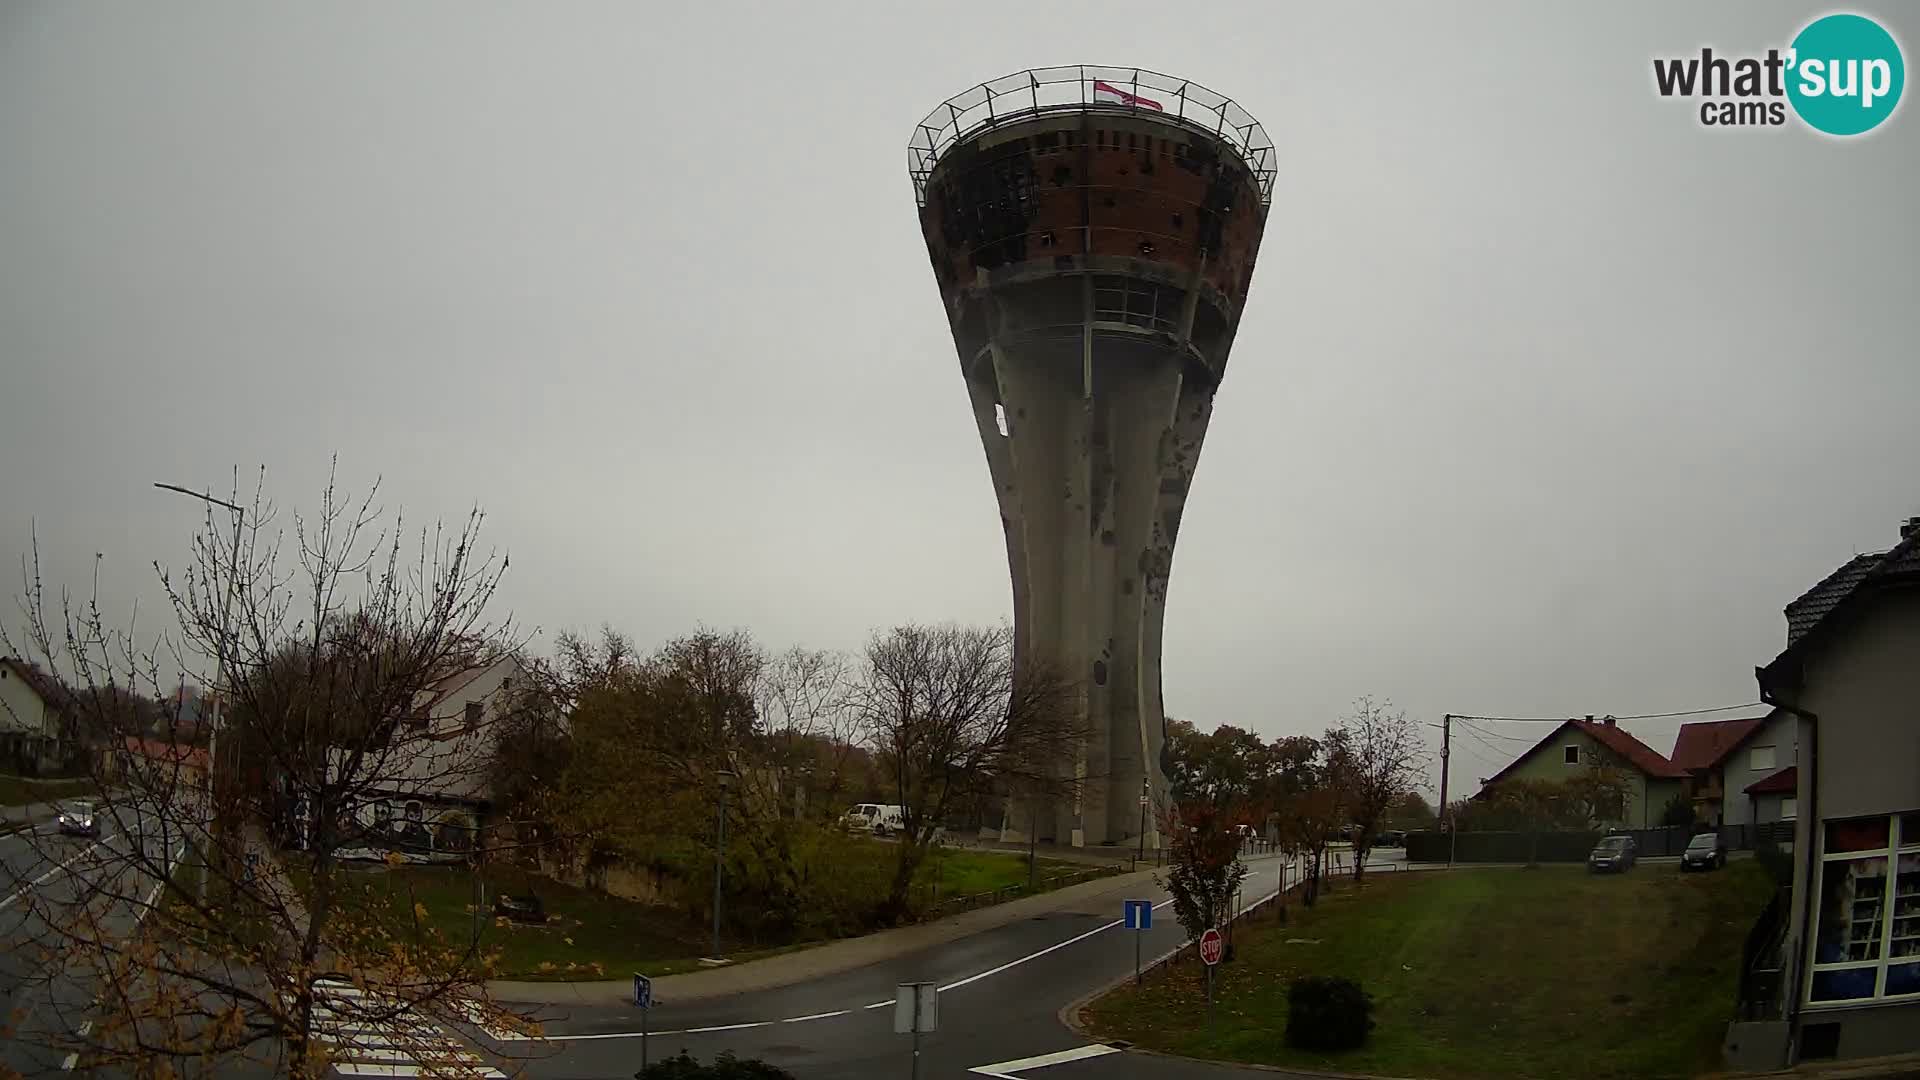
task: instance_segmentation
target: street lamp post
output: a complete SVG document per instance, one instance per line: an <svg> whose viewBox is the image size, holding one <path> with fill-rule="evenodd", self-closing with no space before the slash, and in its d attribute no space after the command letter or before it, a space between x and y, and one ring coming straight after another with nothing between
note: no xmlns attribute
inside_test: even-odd
<svg viewBox="0 0 1920 1080"><path fill-rule="evenodd" d="M237 586L239 554L245 512L243 507L179 485L155 482L154 487L182 494L227 509L234 514L234 531L230 554L229 580L224 594L216 653L215 685L209 721L207 774L205 778L206 791L203 809L209 834L214 832L219 820L214 805L217 796L216 777L218 770L218 738L222 719L221 712L226 680L225 662L229 639L232 599ZM204 898L209 875L202 873L201 888Z"/></svg>
<svg viewBox="0 0 1920 1080"><path fill-rule="evenodd" d="M722 959L721 940L722 906L724 871L724 853L726 830L726 800L728 789L736 775L729 770L722 769L717 773L718 789L718 804L716 824L716 843L713 908L712 959Z"/></svg>

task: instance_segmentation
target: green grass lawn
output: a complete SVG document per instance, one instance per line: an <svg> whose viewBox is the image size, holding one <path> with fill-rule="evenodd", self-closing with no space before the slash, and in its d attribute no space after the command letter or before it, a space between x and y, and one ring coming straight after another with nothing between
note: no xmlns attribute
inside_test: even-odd
<svg viewBox="0 0 1920 1080"><path fill-rule="evenodd" d="M1581 866L1380 874L1358 889L1344 881L1310 913L1294 902L1285 927L1270 919L1240 928L1235 962L1219 969L1215 1022L1207 1027L1201 967L1194 962L1163 972L1143 988L1125 987L1090 1006L1084 1017L1102 1035L1177 1054L1286 1066L1407 1077L1683 1077L1714 1068L1733 1002L1742 941L1772 887L1754 860L1738 860L1719 873L1681 875L1674 865L1646 864L1625 875L1591 876ZM1309 974L1340 975L1357 981L1374 996L1376 1027L1366 1047L1334 1056L1290 1050L1283 1041L1288 981Z"/></svg>
<svg viewBox="0 0 1920 1080"><path fill-rule="evenodd" d="M485 894L477 924L482 953L498 953L495 974L500 977L563 980L622 978L637 970L655 976L696 969L700 958L712 952L710 927L670 908L622 899L508 868L482 872ZM341 879L353 898L349 905L370 904L388 926L410 929L418 905L426 910L424 925L438 930L443 941L460 946L476 933L474 876L463 868L414 866L400 869L373 867L342 871ZM940 897L975 895L1028 881L1026 859L1021 855L978 851L943 851L923 866L917 882L927 895L937 880ZM502 891L522 896L530 889L539 896L550 919L544 926L506 922L493 917L494 900ZM735 961L754 959L820 943L810 940L758 947L730 938L722 939L728 956ZM1037 869L1042 889L1048 876L1087 868L1043 859ZM894 858L898 848L878 842L853 849L878 861Z"/></svg>
<svg viewBox="0 0 1920 1080"><path fill-rule="evenodd" d="M924 892L931 893L937 884L937 895L942 898L973 896L1016 885L1024 888L1029 878L1026 856L1004 852L957 849L939 849L932 853L918 874L918 883ZM1091 869L1085 865L1043 858L1038 860L1035 877L1037 888L1045 888L1046 880L1051 876ZM881 845L888 858L893 854L892 845Z"/></svg>
<svg viewBox="0 0 1920 1080"><path fill-rule="evenodd" d="M459 867L409 867L402 869L343 870L340 880L366 900L384 906L389 918L404 924L413 918L416 904L426 911L425 925L438 930L443 940L455 946L468 942L478 930L481 953L497 953L496 977L568 980L624 977L635 970L663 974L691 968L710 950L710 940L698 927L671 910L612 897L510 869L483 872L484 900L476 890L474 875ZM549 921L540 925L507 922L493 917L494 899L503 892L524 895L531 890L542 902Z"/></svg>
<svg viewBox="0 0 1920 1080"><path fill-rule="evenodd" d="M68 779L36 779L0 774L0 805L15 806L51 801L90 794L97 790L93 780L84 777Z"/></svg>

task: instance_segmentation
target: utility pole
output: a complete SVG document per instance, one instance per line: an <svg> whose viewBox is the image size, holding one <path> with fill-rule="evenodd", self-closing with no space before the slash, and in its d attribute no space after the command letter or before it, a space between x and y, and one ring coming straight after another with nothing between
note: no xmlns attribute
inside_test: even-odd
<svg viewBox="0 0 1920 1080"><path fill-rule="evenodd" d="M734 775L730 770L722 769L717 773L718 791L718 804L716 818L716 840L714 886L712 944L712 960L722 960L721 935L726 825L726 800L727 792Z"/></svg>
<svg viewBox="0 0 1920 1080"><path fill-rule="evenodd" d="M228 651L232 601L237 585L244 507L174 484L155 482L153 486L185 495L231 511L235 518L230 560L229 580L224 591L219 640L216 649L215 687L211 696L207 751L206 792L203 813L211 847L219 851L220 816L217 809L218 738L221 725L221 706L226 692L226 655ZM211 874L204 869L200 881L200 896L205 900Z"/></svg>
<svg viewBox="0 0 1920 1080"><path fill-rule="evenodd" d="M1452 714L1443 714L1442 774L1440 788L1440 819L1448 837L1448 864L1450 868L1453 864L1455 822L1452 821L1448 799L1449 782L1450 744Z"/></svg>

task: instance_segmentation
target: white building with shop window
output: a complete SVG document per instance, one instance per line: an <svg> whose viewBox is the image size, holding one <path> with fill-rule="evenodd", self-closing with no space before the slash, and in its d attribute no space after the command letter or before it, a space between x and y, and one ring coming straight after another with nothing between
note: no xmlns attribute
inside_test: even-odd
<svg viewBox="0 0 1920 1080"><path fill-rule="evenodd" d="M1794 876L1783 945L1779 1028L1786 1062L1875 1056L1920 1050L1920 517L1905 522L1899 544L1885 553L1855 557L1787 608L1792 633L1788 647L1757 674L1763 699L1794 716L1798 762L1746 789L1776 799L1782 814L1796 818Z"/></svg>

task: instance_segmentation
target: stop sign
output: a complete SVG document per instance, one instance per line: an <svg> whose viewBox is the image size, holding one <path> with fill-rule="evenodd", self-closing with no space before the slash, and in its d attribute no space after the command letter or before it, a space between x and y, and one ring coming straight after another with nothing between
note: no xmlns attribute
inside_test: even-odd
<svg viewBox="0 0 1920 1080"><path fill-rule="evenodd" d="M1209 928L1201 935L1198 945L1199 954L1202 961L1210 967L1218 964L1222 957L1224 945L1222 936L1217 928Z"/></svg>

